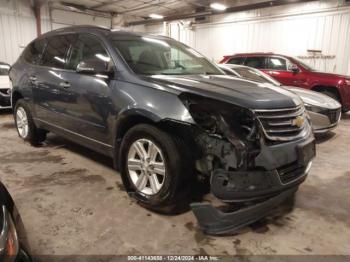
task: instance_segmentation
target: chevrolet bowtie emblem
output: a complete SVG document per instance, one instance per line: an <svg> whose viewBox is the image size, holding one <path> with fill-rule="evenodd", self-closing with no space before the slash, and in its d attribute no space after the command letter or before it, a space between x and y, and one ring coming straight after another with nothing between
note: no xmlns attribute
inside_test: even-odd
<svg viewBox="0 0 350 262"><path fill-rule="evenodd" d="M292 125L295 126L300 127L304 124L304 120L305 121L303 117L299 116L297 117L293 120L292 121Z"/></svg>

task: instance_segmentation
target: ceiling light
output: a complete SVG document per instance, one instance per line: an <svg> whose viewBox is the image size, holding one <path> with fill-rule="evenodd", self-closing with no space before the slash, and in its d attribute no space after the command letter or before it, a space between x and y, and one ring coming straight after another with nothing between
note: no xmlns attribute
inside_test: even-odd
<svg viewBox="0 0 350 262"><path fill-rule="evenodd" d="M157 14L150 14L149 17L153 19L163 19L164 17L164 16Z"/></svg>
<svg viewBox="0 0 350 262"><path fill-rule="evenodd" d="M213 3L209 5L211 6L210 7L215 10L222 11L226 10L227 7L225 5L218 3Z"/></svg>

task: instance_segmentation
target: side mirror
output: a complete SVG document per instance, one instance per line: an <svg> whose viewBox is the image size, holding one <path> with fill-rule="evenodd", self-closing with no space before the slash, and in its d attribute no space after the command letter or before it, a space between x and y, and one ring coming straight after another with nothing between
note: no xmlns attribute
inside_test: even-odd
<svg viewBox="0 0 350 262"><path fill-rule="evenodd" d="M288 66L290 67L288 68L290 72L291 71L296 74L296 72L297 74L300 70L297 65L293 64L292 64Z"/></svg>
<svg viewBox="0 0 350 262"><path fill-rule="evenodd" d="M112 74L113 70L109 67L109 63L98 58L94 58L90 59L84 60L80 62L79 63L76 69L76 72L84 74L101 74L110 76Z"/></svg>

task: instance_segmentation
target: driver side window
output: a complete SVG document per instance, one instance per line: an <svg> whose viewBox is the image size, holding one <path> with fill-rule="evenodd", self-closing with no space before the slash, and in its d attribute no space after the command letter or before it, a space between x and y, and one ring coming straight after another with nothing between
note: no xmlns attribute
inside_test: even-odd
<svg viewBox="0 0 350 262"><path fill-rule="evenodd" d="M79 37L75 45L72 49L68 66L69 69L75 70L80 62L92 59L99 59L109 64L112 61L107 51L99 40L95 36L87 34L83 34L79 36Z"/></svg>
<svg viewBox="0 0 350 262"><path fill-rule="evenodd" d="M288 69L288 61L286 59L278 57L270 57L268 60L268 69L282 71L287 71Z"/></svg>

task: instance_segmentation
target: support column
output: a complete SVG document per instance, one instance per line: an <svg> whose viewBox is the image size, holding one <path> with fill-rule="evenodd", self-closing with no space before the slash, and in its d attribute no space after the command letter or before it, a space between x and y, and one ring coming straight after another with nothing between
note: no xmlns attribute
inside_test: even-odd
<svg viewBox="0 0 350 262"><path fill-rule="evenodd" d="M37 36L40 36L41 34L41 5L38 0L34 0L33 3L34 1L33 9L36 20L36 26L37 32Z"/></svg>

